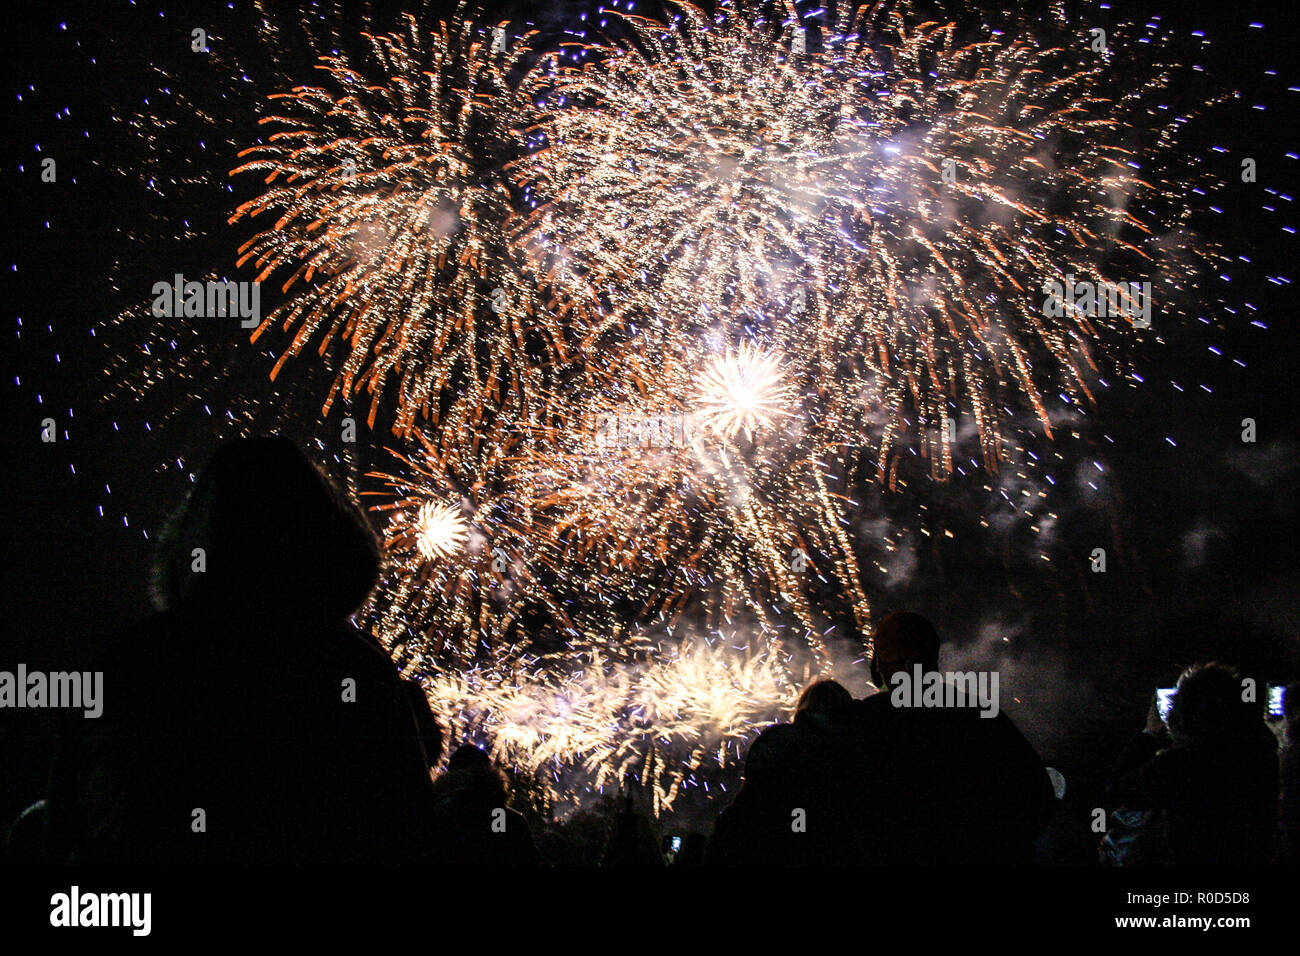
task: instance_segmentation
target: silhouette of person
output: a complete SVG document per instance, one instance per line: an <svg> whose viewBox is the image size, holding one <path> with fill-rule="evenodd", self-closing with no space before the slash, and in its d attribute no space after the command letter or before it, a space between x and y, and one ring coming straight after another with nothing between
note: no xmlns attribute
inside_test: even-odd
<svg viewBox="0 0 1300 956"><path fill-rule="evenodd" d="M1051 782L1035 751L1003 711L989 719L975 706L898 706L888 690L851 703L847 712L854 744L848 780L849 818L856 827L852 842L860 861L888 865L958 866L977 865L1026 865L1032 862L1034 840L1052 815L1054 794ZM915 612L898 612L885 617L877 627L871 664L874 683L883 690L894 686L897 675L914 676L917 664L925 674L937 672L941 640L931 622Z"/></svg>
<svg viewBox="0 0 1300 956"><path fill-rule="evenodd" d="M501 770L494 767L487 753L474 745L466 744L457 749L449 760L447 771L434 782L434 811L431 823L433 853L441 865L496 866L535 866L540 862L530 827L523 816L509 807L507 781Z"/></svg>
<svg viewBox="0 0 1300 956"><path fill-rule="evenodd" d="M31 866L48 865L53 862L46 857L48 843L46 829L48 805L46 800L42 799L25 808L10 826L0 851L0 866Z"/></svg>
<svg viewBox="0 0 1300 956"><path fill-rule="evenodd" d="M376 641L358 633L348 621L377 580L379 553L365 520L291 442L281 437L234 441L216 452L162 539L155 569L154 598L159 612L115 641L103 661L105 700L103 717L69 724L54 766L49 797L49 831L52 853L65 862L104 864L343 864L404 862L423 857L420 829L432 806L431 782L417 724L398 672Z"/></svg>
<svg viewBox="0 0 1300 956"><path fill-rule="evenodd" d="M418 683L409 679L402 679L402 687L415 718L428 767L432 769L439 763L443 752L443 730L431 708L424 691Z"/></svg>
<svg viewBox="0 0 1300 956"><path fill-rule="evenodd" d="M646 814L639 811L635 805L632 787L625 786L622 806L611 822L600 862L602 867L661 867L666 865L653 824Z"/></svg>
<svg viewBox="0 0 1300 956"><path fill-rule="evenodd" d="M1242 701L1242 676L1224 664L1194 664L1180 676L1168 717L1168 736L1163 732L1157 711L1141 735L1133 739L1122 753L1107 793L1112 803L1134 810L1163 811L1163 852L1152 860L1180 866L1215 865L1258 865L1271 861L1277 824L1278 770L1276 741L1264 722L1261 705Z"/></svg>
<svg viewBox="0 0 1300 956"><path fill-rule="evenodd" d="M844 687L832 680L820 680L808 686L800 696L792 723L773 725L762 732L746 753L743 786L730 807L720 813L705 857L710 865L770 866L826 865L853 862L845 842L849 825L844 816L847 808L842 775L847 756L844 715L853 698Z"/></svg>
<svg viewBox="0 0 1300 956"><path fill-rule="evenodd" d="M1292 683L1285 688L1283 700L1284 714L1284 744L1279 755L1280 785L1281 792L1280 807L1281 839L1280 843L1279 862L1293 866L1300 865L1300 683Z"/></svg>

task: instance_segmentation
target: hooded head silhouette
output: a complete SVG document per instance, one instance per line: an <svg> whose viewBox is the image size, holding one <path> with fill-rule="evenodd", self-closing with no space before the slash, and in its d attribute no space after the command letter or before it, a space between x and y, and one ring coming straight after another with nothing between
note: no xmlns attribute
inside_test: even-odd
<svg viewBox="0 0 1300 956"><path fill-rule="evenodd" d="M223 613L303 618L325 622L342 621L360 606L378 578L379 558L374 536L359 510L344 497L290 440L279 437L240 439L220 448L199 476L188 499L163 534L154 568L153 603L162 610L199 606Z"/></svg>

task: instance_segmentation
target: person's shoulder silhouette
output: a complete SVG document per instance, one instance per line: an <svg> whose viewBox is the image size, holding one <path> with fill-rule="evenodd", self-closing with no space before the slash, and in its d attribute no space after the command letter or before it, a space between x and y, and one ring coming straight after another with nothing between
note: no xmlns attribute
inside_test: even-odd
<svg viewBox="0 0 1300 956"><path fill-rule="evenodd" d="M416 720L395 667L377 643L360 635L348 620L376 582L379 558L373 535L359 512L288 439L239 440L220 449L196 481L193 491L162 537L153 580L157 614L113 642L106 655L104 715L74 726L57 761L51 792L50 833L62 859L110 863L386 862L418 855L419 826L430 805L430 783Z"/></svg>
<svg viewBox="0 0 1300 956"><path fill-rule="evenodd" d="M484 750L472 744L464 744L451 755L446 771L434 783L434 803L430 826L432 851L439 865L480 866L533 866L541 862L531 830L524 816L508 806L509 794L506 777Z"/></svg>
<svg viewBox="0 0 1300 956"><path fill-rule="evenodd" d="M853 828L845 817L851 808L845 794L847 750L845 715L852 698L835 680L819 680L804 690L796 706L793 723L777 723L765 729L751 745L745 757L743 786L730 806L719 815L707 851L708 862L719 865L827 865L854 861L848 838Z"/></svg>
<svg viewBox="0 0 1300 956"><path fill-rule="evenodd" d="M941 639L930 621L915 612L899 612L883 618L876 630L871 667L879 693L849 705L848 716L855 751L850 772L856 807L852 817L865 828L858 842L871 861L889 864L953 865L1026 864L1032 860L1033 841L1050 817L1054 797L1046 771L1034 750L1003 711L990 717L944 682L939 706L917 705L911 694L893 693L921 674L927 680L945 680L938 668Z"/></svg>
<svg viewBox="0 0 1300 956"><path fill-rule="evenodd" d="M1161 853L1177 866L1258 865L1269 862L1275 852L1279 785L1277 746L1258 703L1243 699L1241 674L1229 666L1214 662L1192 665L1181 674L1168 716L1166 735L1153 699L1146 731L1131 740L1121 755L1107 790L1113 805L1135 811L1156 811L1163 815Z"/></svg>

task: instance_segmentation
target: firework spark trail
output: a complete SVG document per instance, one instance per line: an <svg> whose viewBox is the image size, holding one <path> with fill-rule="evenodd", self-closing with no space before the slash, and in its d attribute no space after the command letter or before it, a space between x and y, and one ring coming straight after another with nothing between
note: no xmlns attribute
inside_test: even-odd
<svg viewBox="0 0 1300 956"><path fill-rule="evenodd" d="M542 662L524 657L499 657L490 668L435 675L425 682L431 702L452 720L451 733L459 739L486 739L495 757L542 780L553 780L577 766L585 769L588 788L616 787L631 774L653 791L657 807L671 807L685 779L706 765L723 766L737 759L746 743L767 724L787 716L804 683L819 672L805 665L799 668L779 642L766 642L759 650L739 649L720 639L713 642L690 638L662 645L647 661L631 664L605 660L597 650L576 658L567 654L563 670L546 669ZM675 755L668 764L647 760L651 751Z"/></svg>
<svg viewBox="0 0 1300 956"><path fill-rule="evenodd" d="M788 510L745 490L744 455L735 447L725 464L725 439L709 430L682 449L608 448L592 429L563 432L563 453L520 445L501 493L488 499L471 494L471 547L429 558L420 546L419 527L431 501L442 509L450 493L431 441L423 458L401 458L401 475L379 475L392 489L380 511L391 516L386 542L389 567L371 615L375 628L410 674L422 676L434 705L456 717L453 732L490 740L499 757L549 783L560 768L587 767L593 787L617 783L628 773L649 773L660 806L670 806L687 776L727 754L730 762L761 726L786 714L804 679L833 672L832 655L815 635L825 609L812 606L786 557L799 531ZM720 630L752 619L748 644L756 648L742 656L727 641L712 649L702 642L650 646L645 628L679 631L701 615ZM521 636L511 627L539 607L564 650L546 655L534 653L538 628ZM800 621L802 638L787 648L780 635L786 614ZM644 764L651 743L663 754L683 757ZM492 555L499 555L507 573L494 573ZM797 677L787 662L794 655L803 661ZM523 514L529 515L526 529L511 526ZM681 484L692 484L697 493L682 495Z"/></svg>

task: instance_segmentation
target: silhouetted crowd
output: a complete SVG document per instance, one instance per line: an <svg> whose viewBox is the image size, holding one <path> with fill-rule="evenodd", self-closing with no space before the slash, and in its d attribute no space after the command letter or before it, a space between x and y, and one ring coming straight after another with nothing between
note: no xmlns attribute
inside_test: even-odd
<svg viewBox="0 0 1300 956"><path fill-rule="evenodd" d="M634 786L560 824L539 815L485 751L468 743L452 752L442 773L443 732L420 687L403 678L381 646L348 622L378 579L380 555L364 518L287 439L254 439L232 443L217 452L163 538L153 584L157 614L113 643L100 666L112 700L98 719L68 720L45 797L12 823L4 849L9 864L425 864L467 866L590 865L632 866L1027 865L1059 806L1060 784L1003 711L990 716L948 687L947 706L899 706L888 689L917 673L938 673L941 638L925 617L905 611L884 618L873 636L872 681L882 691L858 700L835 681L818 681L803 691L791 722L768 726L748 748L740 790L708 834L686 833L664 839ZM1287 693L1285 718L1276 735L1232 668L1208 663L1185 671L1166 715L1153 700L1146 726L1119 755L1105 802L1087 821L1102 863L1117 865L1289 864L1300 862L1300 693Z"/></svg>

